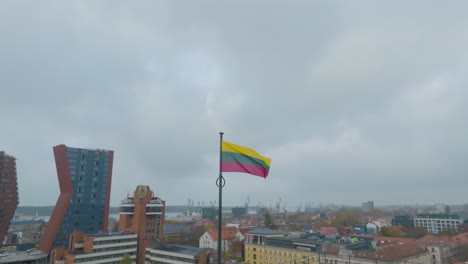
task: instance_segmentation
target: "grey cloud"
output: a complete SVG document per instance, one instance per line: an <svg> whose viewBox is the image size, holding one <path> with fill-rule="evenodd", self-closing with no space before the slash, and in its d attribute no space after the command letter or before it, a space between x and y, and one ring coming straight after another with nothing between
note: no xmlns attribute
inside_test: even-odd
<svg viewBox="0 0 468 264"><path fill-rule="evenodd" d="M467 34L466 2L420 4L403 2L380 3L372 1L355 3L319 2L250 1L245 3L210 1L186 2L168 1L128 3L123 2L4 2L0 3L0 108L8 123L0 147L20 158L18 171L22 204L54 204L58 192L51 146L62 143L79 147L101 147L116 150L112 200L114 206L136 184L150 184L172 204L183 204L187 198L207 201L216 199L214 180L217 174L218 131L225 131L227 140L253 147L273 158L270 178L266 180L245 175L229 175L229 186L225 194L227 204L242 204L248 194L256 201L276 200L280 196L294 205L304 201L350 203L373 199L378 203L431 202L444 199L449 203L464 203L463 198L456 194L463 182L466 126L465 122L468 111L464 108ZM34 199L32 183L41 186L41 179L47 179L42 187L43 200ZM429 191L442 179L440 196L436 197ZM398 187L404 195L397 197L386 186ZM199 182L206 191L193 188ZM410 195L417 188L418 195Z"/></svg>

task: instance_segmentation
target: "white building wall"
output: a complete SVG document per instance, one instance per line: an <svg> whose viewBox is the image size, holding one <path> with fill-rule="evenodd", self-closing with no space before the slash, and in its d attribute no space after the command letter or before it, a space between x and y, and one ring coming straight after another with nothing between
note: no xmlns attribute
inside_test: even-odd
<svg viewBox="0 0 468 264"><path fill-rule="evenodd" d="M458 231L458 226L463 223L463 219L451 219L431 218L414 218L414 223L415 227L422 227L426 228L428 232L435 234L439 234L442 230L446 229L454 231Z"/></svg>
<svg viewBox="0 0 468 264"><path fill-rule="evenodd" d="M200 237L199 242L199 248L209 248L214 249L215 244L213 238L208 234L210 233L206 232ZM217 244L216 247L217 249Z"/></svg>

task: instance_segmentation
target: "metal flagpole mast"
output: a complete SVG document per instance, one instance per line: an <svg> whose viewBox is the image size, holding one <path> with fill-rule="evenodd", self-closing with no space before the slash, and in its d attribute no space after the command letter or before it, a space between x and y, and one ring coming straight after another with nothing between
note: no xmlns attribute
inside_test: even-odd
<svg viewBox="0 0 468 264"><path fill-rule="evenodd" d="M219 132L220 136L220 151L219 172L219 176L216 182L216 184L219 188L219 206L218 211L219 209L218 216L218 239L217 243L218 249L217 247L218 262L216 263L221 264L222 262L221 248L222 242L222 192L222 188L223 188L225 184L225 180L223 176L222 175L221 165L222 161L222 148L223 132Z"/></svg>

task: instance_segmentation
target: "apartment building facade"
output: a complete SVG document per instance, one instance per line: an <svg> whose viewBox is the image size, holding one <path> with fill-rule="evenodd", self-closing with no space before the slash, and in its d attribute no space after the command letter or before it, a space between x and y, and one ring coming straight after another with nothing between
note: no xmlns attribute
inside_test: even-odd
<svg viewBox="0 0 468 264"><path fill-rule="evenodd" d="M109 208L112 176L113 160L114 152L110 150L74 148L62 144L53 148L60 190L60 194L43 235L38 246L41 251L48 253L54 248L60 247L67 248L69 235L77 230L87 233L106 232L108 228Z"/></svg>
<svg viewBox="0 0 468 264"><path fill-rule="evenodd" d="M0 151L0 246L2 245L4 239L7 234L10 224L10 223L13 218L19 202L18 189L17 185L16 162L16 157L9 155L3 151Z"/></svg>
<svg viewBox="0 0 468 264"><path fill-rule="evenodd" d="M418 214L414 219L414 227L424 227L429 232L433 234L439 234L441 231L446 230L453 232L458 232L459 225L463 224L464 220L459 215L453 214Z"/></svg>
<svg viewBox="0 0 468 264"><path fill-rule="evenodd" d="M86 234L79 231L71 233L69 240L69 246L68 251L62 248L58 248L52 251L51 256L51 264L73 264L77 263L84 264L112 264L119 263L124 257L129 256L133 263L136 263L137 251L137 242L138 238L137 234L130 232L104 232L92 234Z"/></svg>

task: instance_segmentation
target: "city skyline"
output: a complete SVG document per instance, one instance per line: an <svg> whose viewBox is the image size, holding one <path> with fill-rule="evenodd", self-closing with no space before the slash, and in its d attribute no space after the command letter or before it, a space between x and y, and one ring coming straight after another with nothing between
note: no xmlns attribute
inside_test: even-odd
<svg viewBox="0 0 468 264"><path fill-rule="evenodd" d="M422 4L403 2L345 2L321 1L289 3L282 1L252 1L243 4L224 1L198 1L194 3L168 1L116 2L111 5L92 1L64 2L41 1L37 2L1 1L0 6L0 110L2 114L2 138L0 148L16 158L17 175L20 206L55 205L59 192L52 147L61 144L74 147L111 149L115 151L110 205L115 207L138 185L147 185L169 205L185 205L188 199L207 203L218 200L216 181L219 171L219 132L224 132L224 140L252 148L272 159L267 179L239 173L224 173L223 205L243 205L250 196L253 205L277 201L280 197L291 205L310 203L357 205L372 199L377 206L400 204L468 204L466 193L468 164L465 159L468 142L468 109L464 106L468 93L466 72L468 68L468 18L464 12L468 7L467 2Z"/></svg>

